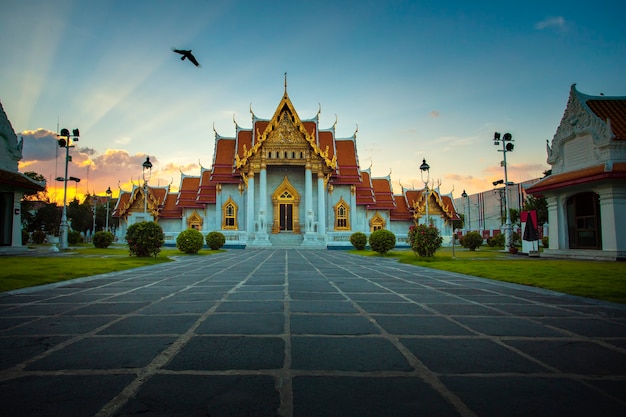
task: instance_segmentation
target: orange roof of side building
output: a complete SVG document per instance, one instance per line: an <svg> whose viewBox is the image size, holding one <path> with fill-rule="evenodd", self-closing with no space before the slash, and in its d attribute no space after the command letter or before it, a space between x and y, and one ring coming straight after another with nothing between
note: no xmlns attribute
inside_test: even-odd
<svg viewBox="0 0 626 417"><path fill-rule="evenodd" d="M595 115L605 122L609 121L612 130L615 135L615 140L626 140L626 99L590 99L586 101L587 106L593 111Z"/></svg>
<svg viewBox="0 0 626 417"><path fill-rule="evenodd" d="M576 185L595 182L600 180L615 179L623 180L626 179L626 163L613 163L610 170L607 170L608 167L604 164L597 165L573 171L566 172L559 174L551 175L542 179L526 189L527 194L540 195L542 192L559 188Z"/></svg>

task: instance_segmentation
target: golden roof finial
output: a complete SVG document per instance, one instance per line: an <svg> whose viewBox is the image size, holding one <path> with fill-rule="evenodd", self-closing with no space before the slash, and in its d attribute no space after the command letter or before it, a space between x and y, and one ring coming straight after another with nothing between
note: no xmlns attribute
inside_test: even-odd
<svg viewBox="0 0 626 417"><path fill-rule="evenodd" d="M287 95L287 72L285 72L284 75L284 94Z"/></svg>

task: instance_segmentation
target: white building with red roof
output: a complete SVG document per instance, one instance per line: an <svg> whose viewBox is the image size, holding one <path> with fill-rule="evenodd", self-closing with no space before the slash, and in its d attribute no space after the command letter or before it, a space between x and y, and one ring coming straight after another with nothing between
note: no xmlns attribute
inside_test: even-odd
<svg viewBox="0 0 626 417"><path fill-rule="evenodd" d="M571 87L568 102L563 117L551 143L547 145L547 161L552 167L551 174L528 188L526 192L538 197L543 195L548 201L549 247L541 256L567 257L593 259L626 259L626 97L590 96L577 91L574 83Z"/></svg>
<svg viewBox="0 0 626 417"><path fill-rule="evenodd" d="M286 91L271 119L261 119L252 112L252 128L246 129L236 124L234 137L223 137L216 132L212 166L208 168L202 167L199 176L182 175L179 191L171 194L168 187L148 187L145 197L143 187L137 185L127 191L122 190L113 214L120 219L119 237L123 238L128 225L145 220L158 222L164 230L167 242L174 243L178 233L192 227L202 232L219 231L227 237L227 246L266 247L332 247L351 246L349 239L353 232L369 233L382 228L392 231L400 244L406 243L408 229L412 225L425 222L426 199L429 199L429 217L444 235L452 235L452 223L458 216L450 195L440 195L438 190L402 190L402 194L394 196L390 177L373 178L369 169L361 170L357 151L356 134L347 138L335 138L335 125L327 129L319 128L319 112L312 119L300 119Z"/></svg>

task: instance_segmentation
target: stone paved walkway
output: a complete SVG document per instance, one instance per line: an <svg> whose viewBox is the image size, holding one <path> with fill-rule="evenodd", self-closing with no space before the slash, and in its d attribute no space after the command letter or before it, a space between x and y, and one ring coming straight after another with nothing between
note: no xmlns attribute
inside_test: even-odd
<svg viewBox="0 0 626 417"><path fill-rule="evenodd" d="M3 416L251 416L340 417L394 416L521 416L626 416L626 307L536 289L401 264L389 259L359 257L339 251L285 250L234 250L208 257L184 257L175 262L42 287L0 294L0 409Z"/></svg>

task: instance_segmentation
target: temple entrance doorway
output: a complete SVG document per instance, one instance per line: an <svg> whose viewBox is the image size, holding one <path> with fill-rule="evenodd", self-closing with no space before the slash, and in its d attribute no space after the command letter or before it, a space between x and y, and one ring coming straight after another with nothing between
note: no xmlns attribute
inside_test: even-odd
<svg viewBox="0 0 626 417"><path fill-rule="evenodd" d="M283 181L275 190L272 196L273 208L273 217L272 234L284 232L300 233L299 211L300 195L289 181L286 175Z"/></svg>
<svg viewBox="0 0 626 417"><path fill-rule="evenodd" d="M293 204L279 204L280 227L280 231L293 231Z"/></svg>

